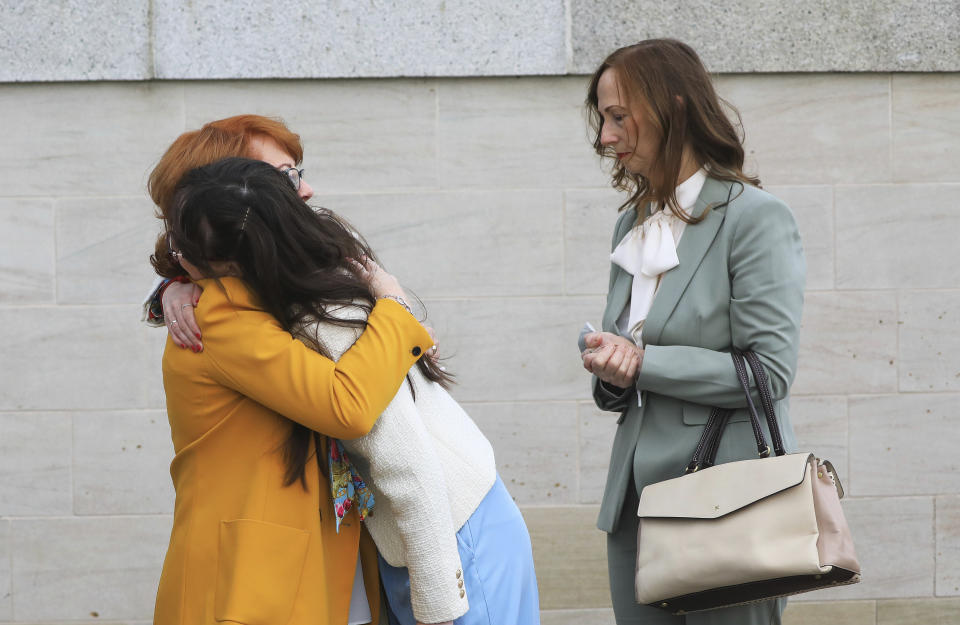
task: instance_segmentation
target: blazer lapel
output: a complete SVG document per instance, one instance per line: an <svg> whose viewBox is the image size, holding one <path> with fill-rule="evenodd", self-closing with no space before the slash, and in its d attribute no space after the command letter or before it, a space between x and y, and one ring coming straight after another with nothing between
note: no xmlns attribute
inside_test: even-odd
<svg viewBox="0 0 960 625"><path fill-rule="evenodd" d="M725 210L711 210L703 221L686 227L677 248L679 265L664 274L648 315L644 323L643 334L644 343L658 344L665 325L680 299L715 237L725 217ZM692 216L699 217L710 207L718 207L725 204L730 196L732 183L707 178L696 203L691 211Z"/></svg>
<svg viewBox="0 0 960 625"><path fill-rule="evenodd" d="M633 276L621 268L617 267L617 275L613 286L608 297L608 301L606 309L606 313L602 322L603 330L619 335L619 330L615 327L616 321L619 317L627 303L630 297L632 290L632 280Z"/></svg>
<svg viewBox="0 0 960 625"><path fill-rule="evenodd" d="M602 329L615 334L619 334L619 330L615 326L616 322L630 298L632 290L632 275L617 265L612 265L615 272L615 277L608 294L608 299L602 324ZM620 223L616 237L617 245L627 235L636 223L636 219L623 219Z"/></svg>

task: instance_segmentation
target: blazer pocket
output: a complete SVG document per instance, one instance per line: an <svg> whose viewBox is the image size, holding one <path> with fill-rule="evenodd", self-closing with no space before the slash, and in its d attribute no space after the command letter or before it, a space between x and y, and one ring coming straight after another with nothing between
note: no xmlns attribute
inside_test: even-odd
<svg viewBox="0 0 960 625"><path fill-rule="evenodd" d="M251 625L274 625L288 622L291 615L303 572L310 536L308 531L261 521L241 520L221 521L220 530L214 616L217 622L227 621Z"/></svg>
<svg viewBox="0 0 960 625"><path fill-rule="evenodd" d="M697 425L702 426L706 424L713 407L691 402L682 402L682 416L684 424L689 425ZM736 409L728 423L749 421L749 412L745 409Z"/></svg>

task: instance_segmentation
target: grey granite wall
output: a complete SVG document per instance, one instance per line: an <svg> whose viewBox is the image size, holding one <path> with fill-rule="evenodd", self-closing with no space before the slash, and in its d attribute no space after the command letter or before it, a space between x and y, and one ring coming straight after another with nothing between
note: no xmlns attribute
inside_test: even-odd
<svg viewBox="0 0 960 625"><path fill-rule="evenodd" d="M705 0L530 0L520 3L509 0L451 0L339 2L335 0L289 0L283 3L265 3L254 0L193 1L171 0L64 0L48 3L8 0L0 5L0 82L178 79L384 77L555 75L588 73L610 50L648 37L673 36L694 44L712 71L731 73L768 72L899 72L960 70L960 0L792 0L785 2L754 0L721 3Z"/></svg>
<svg viewBox="0 0 960 625"><path fill-rule="evenodd" d="M647 38L669 36L692 43L712 71L735 73L766 72L870 72L955 71L960 69L960 0L741 0L722 2L713 0L570 0L572 17L571 41L573 54L568 70L572 73L590 72L607 51Z"/></svg>

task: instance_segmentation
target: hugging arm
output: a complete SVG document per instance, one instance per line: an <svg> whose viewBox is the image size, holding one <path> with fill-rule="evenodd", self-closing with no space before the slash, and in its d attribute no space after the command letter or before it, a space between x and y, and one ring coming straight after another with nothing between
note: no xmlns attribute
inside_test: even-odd
<svg viewBox="0 0 960 625"><path fill-rule="evenodd" d="M250 310L239 311L225 302L221 310L204 311L206 349L203 353L210 363L209 374L218 382L313 430L339 438L350 439L365 435L396 393L408 370L432 344L429 335L416 319L394 300L378 300L369 317L366 330L337 363L311 350L284 330L274 318L264 311Z"/></svg>
<svg viewBox="0 0 960 625"><path fill-rule="evenodd" d="M194 309L203 290L193 282L158 278L154 283L153 287L143 304L143 321L154 327L166 326L173 341L180 347L198 351L202 350L201 332L196 320Z"/></svg>

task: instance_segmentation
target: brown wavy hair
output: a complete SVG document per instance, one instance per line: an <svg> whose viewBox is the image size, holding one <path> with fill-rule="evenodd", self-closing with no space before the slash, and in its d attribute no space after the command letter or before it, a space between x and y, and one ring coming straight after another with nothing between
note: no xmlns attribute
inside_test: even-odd
<svg viewBox="0 0 960 625"><path fill-rule="evenodd" d="M282 120L258 115L246 114L209 122L199 129L182 133L168 149L150 174L147 187L150 196L158 209L157 217L165 220L169 214L176 187L186 173L191 170L230 157L254 157L250 152L250 140L258 136L267 137L276 141L299 165L304 155L299 136L291 131ZM169 278L186 274L181 267L170 260L165 235L161 235L157 240L151 262L159 275Z"/></svg>
<svg viewBox="0 0 960 625"><path fill-rule="evenodd" d="M633 208L640 217L646 204L653 203L659 208L670 206L683 221L694 224L703 219L693 219L681 209L675 196L685 148L689 148L696 161L712 178L760 186L760 179L743 172L744 154L741 118L736 108L718 96L707 71L696 52L688 45L673 39L651 39L616 50L605 59L593 74L585 101L589 123L594 133L593 147L599 156L613 159L612 186L630 195L618 210ZM619 87L634 118L641 116L652 124L659 136L657 156L647 176L628 172L611 149L601 145L602 118L598 105L598 84L603 73L609 69L615 70ZM734 125L725 109L737 120Z"/></svg>

